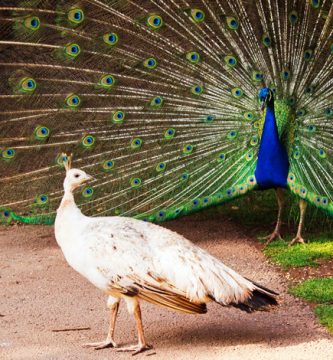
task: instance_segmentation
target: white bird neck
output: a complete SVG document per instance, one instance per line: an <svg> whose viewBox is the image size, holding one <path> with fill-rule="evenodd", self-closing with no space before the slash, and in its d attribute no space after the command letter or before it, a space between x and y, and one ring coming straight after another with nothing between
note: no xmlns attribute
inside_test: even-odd
<svg viewBox="0 0 333 360"><path fill-rule="evenodd" d="M61 248L67 260L72 267L77 270L76 266L74 266L77 260L77 250L79 246L81 240L80 235L80 226L82 221L84 217L80 210L77 206L75 202L72 190L65 188L65 192L57 211L55 222L55 234L56 240L58 244Z"/></svg>
<svg viewBox="0 0 333 360"><path fill-rule="evenodd" d="M59 207L57 211L59 215L59 213L69 210L73 210L76 209L80 211L77 206L74 199L73 192L69 189L65 189L65 192Z"/></svg>

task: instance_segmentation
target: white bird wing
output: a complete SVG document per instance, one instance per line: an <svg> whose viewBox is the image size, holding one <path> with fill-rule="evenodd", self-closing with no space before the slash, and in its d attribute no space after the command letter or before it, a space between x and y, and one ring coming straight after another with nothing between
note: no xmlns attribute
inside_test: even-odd
<svg viewBox="0 0 333 360"><path fill-rule="evenodd" d="M106 280L108 288L115 294L129 296L136 296L153 303L186 312L195 313L201 313L206 312L205 302L213 299L224 305L234 304L244 301L250 294L254 287L253 284L226 266L220 261L196 246L177 233L153 224L127 218L113 217L111 218L90 218L82 230L84 241L88 244L89 252L87 263L93 266L94 270Z"/></svg>

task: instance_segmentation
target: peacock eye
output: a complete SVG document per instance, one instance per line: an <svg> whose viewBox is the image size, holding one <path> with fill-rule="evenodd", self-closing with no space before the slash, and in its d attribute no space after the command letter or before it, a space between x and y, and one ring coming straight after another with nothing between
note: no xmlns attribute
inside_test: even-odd
<svg viewBox="0 0 333 360"><path fill-rule="evenodd" d="M76 177L74 178L77 178L81 175L78 174L73 175Z"/></svg>

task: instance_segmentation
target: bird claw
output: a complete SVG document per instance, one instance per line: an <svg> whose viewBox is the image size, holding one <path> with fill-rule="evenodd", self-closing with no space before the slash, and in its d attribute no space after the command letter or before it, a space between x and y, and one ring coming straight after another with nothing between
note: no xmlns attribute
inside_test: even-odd
<svg viewBox="0 0 333 360"><path fill-rule="evenodd" d="M81 345L85 348L89 348L93 347L96 350L98 350L111 347L116 348L118 347L116 343L111 339L108 339L100 342L88 343Z"/></svg>
<svg viewBox="0 0 333 360"><path fill-rule="evenodd" d="M295 244L296 243L305 244L305 240L302 237L302 236L297 235L294 239L289 242L288 246L291 246Z"/></svg>
<svg viewBox="0 0 333 360"><path fill-rule="evenodd" d="M134 356L140 353L144 352L153 348L151 345L145 344L136 344L138 345L134 345L117 349L116 351L119 352L132 352L133 350L133 354L132 355Z"/></svg>
<svg viewBox="0 0 333 360"><path fill-rule="evenodd" d="M268 240L265 242L265 246L266 246L270 243L277 238L277 239L282 240L284 239L281 236L280 232L276 231L273 232L273 233L269 235L264 237L260 237L259 240Z"/></svg>

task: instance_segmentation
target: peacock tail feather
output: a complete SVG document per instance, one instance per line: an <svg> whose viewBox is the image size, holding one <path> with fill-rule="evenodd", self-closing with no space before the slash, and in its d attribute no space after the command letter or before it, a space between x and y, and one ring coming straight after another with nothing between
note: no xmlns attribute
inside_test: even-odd
<svg viewBox="0 0 333 360"><path fill-rule="evenodd" d="M62 195L63 167L62 152L73 153L75 167L82 168L97 179L76 194L76 200L85 214L130 216L150 221L164 221L233 199L257 188L255 172L265 116L260 110L257 91L268 86L275 94L275 114L280 138L288 152L290 167L287 185L295 195L333 215L333 6L331 0L287 0L282 4L277 0L195 0L80 0L76 1L36 0L9 1L2 0L0 8L0 222L15 220L32 223L52 223Z"/></svg>

